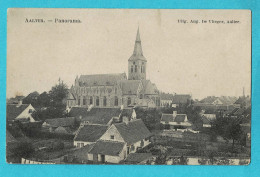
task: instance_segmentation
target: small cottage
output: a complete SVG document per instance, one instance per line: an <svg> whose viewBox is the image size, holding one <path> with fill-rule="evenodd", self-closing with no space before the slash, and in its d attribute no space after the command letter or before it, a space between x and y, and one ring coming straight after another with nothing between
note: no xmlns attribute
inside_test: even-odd
<svg viewBox="0 0 260 177"><path fill-rule="evenodd" d="M161 121L161 122L165 127L167 129L184 129L189 128L193 125L188 121L187 116L186 114L177 114L177 111L173 111L173 114L162 114Z"/></svg>

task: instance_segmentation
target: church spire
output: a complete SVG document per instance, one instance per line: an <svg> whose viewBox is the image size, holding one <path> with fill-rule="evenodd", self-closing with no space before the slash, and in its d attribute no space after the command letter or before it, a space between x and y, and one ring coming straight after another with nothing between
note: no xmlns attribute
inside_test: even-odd
<svg viewBox="0 0 260 177"><path fill-rule="evenodd" d="M146 60L143 56L143 54L140 35L139 29L139 25L138 27L136 37L134 49L133 54L134 55L130 58L135 59L133 58L137 59L137 58L142 60Z"/></svg>

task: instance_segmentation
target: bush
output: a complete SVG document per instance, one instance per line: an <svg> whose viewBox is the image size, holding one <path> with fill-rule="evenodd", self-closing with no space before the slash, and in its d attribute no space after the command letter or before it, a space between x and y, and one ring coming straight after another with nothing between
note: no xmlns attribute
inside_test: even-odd
<svg viewBox="0 0 260 177"><path fill-rule="evenodd" d="M23 157L24 158L30 157L33 152L34 154L34 149L32 145L32 143L28 142L19 142L17 146L12 150L11 150L14 155L15 156L21 158Z"/></svg>

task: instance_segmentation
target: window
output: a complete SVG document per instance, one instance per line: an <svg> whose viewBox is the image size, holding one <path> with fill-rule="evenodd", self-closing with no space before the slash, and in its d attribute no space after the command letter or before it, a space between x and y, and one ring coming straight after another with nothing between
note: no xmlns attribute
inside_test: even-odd
<svg viewBox="0 0 260 177"><path fill-rule="evenodd" d="M115 88L115 94L117 94L117 88Z"/></svg>
<svg viewBox="0 0 260 177"><path fill-rule="evenodd" d="M83 100L83 105L86 105L86 97L84 95Z"/></svg>
<svg viewBox="0 0 260 177"><path fill-rule="evenodd" d="M105 96L104 95L103 102L103 106L106 106L107 104L107 100Z"/></svg>
<svg viewBox="0 0 260 177"><path fill-rule="evenodd" d="M80 147L80 143L77 143L77 147Z"/></svg>
<svg viewBox="0 0 260 177"><path fill-rule="evenodd" d="M84 147L84 143L81 143L81 147Z"/></svg>
<svg viewBox="0 0 260 177"><path fill-rule="evenodd" d="M135 65L135 62L132 63Z"/></svg>
<svg viewBox="0 0 260 177"><path fill-rule="evenodd" d="M131 67L131 73L133 73L133 64Z"/></svg>
<svg viewBox="0 0 260 177"><path fill-rule="evenodd" d="M114 139L114 135L112 135L111 134L110 139Z"/></svg>
<svg viewBox="0 0 260 177"><path fill-rule="evenodd" d="M80 105L80 96L78 99L78 105Z"/></svg>
<svg viewBox="0 0 260 177"><path fill-rule="evenodd" d="M90 96L90 104L93 104L93 98L94 97Z"/></svg>
<svg viewBox="0 0 260 177"><path fill-rule="evenodd" d="M119 97L115 96L115 100L114 105L117 106L118 106L118 98Z"/></svg>
<svg viewBox="0 0 260 177"><path fill-rule="evenodd" d="M141 93L140 95L140 99L143 99L143 95Z"/></svg>
<svg viewBox="0 0 260 177"><path fill-rule="evenodd" d="M32 113L34 111L31 109L29 109L29 113Z"/></svg>
<svg viewBox="0 0 260 177"><path fill-rule="evenodd" d="M131 104L131 100L130 96L127 100L127 105L130 105Z"/></svg>
<svg viewBox="0 0 260 177"><path fill-rule="evenodd" d="M141 66L141 73L143 73L143 66Z"/></svg>
<svg viewBox="0 0 260 177"><path fill-rule="evenodd" d="M135 72L137 72L137 65L135 65Z"/></svg>
<svg viewBox="0 0 260 177"><path fill-rule="evenodd" d="M99 97L97 95L96 100L96 106L99 106Z"/></svg>

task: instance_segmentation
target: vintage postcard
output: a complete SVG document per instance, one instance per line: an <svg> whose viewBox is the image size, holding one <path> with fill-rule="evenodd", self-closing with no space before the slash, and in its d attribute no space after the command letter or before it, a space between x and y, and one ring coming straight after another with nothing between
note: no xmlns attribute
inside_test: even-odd
<svg viewBox="0 0 260 177"><path fill-rule="evenodd" d="M204 10L138 9L63 9L9 8L7 19L7 77L6 132L6 159L8 163L31 164L128 164L167 165L249 165L251 158L251 10Z"/></svg>

